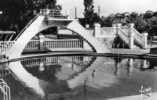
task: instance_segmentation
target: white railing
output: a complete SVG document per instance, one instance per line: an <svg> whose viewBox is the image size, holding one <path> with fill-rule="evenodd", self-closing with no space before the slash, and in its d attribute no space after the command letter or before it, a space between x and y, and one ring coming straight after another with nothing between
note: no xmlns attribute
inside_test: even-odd
<svg viewBox="0 0 157 100"><path fill-rule="evenodd" d="M0 52L4 52L10 48L11 46L12 48L12 45L16 42L14 41L0 41Z"/></svg>
<svg viewBox="0 0 157 100"><path fill-rule="evenodd" d="M35 50L39 50L40 46L40 41L38 40L31 40L27 45L25 48L26 49L33 50L31 49Z"/></svg>
<svg viewBox="0 0 157 100"><path fill-rule="evenodd" d="M0 79L0 91L2 92L3 96L3 100L11 100L10 89L10 88L7 84L3 79Z"/></svg>
<svg viewBox="0 0 157 100"><path fill-rule="evenodd" d="M63 17L62 12L61 14L61 10L53 9L40 9L40 14L43 15L47 15L51 17Z"/></svg>
<svg viewBox="0 0 157 100"><path fill-rule="evenodd" d="M30 50L40 50L41 47L43 49L48 48L50 49L55 48L59 48L63 49L70 48L83 48L83 41L78 39L58 39L54 40L46 39L42 42L44 43L40 43L40 40L31 40L27 45L25 48L25 49ZM16 41L0 41L0 52L4 52L11 47L12 47L15 42Z"/></svg>
<svg viewBox="0 0 157 100"><path fill-rule="evenodd" d="M59 39L57 40L50 40L46 41L48 40L44 41L44 47L49 48L82 48L82 41L78 39Z"/></svg>

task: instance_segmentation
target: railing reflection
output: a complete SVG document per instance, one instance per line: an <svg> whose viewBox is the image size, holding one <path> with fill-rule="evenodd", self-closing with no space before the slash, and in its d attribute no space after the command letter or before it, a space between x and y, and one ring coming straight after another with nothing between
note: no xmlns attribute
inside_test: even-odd
<svg viewBox="0 0 157 100"><path fill-rule="evenodd" d="M69 66L73 71L79 71L80 68L82 68L89 64L92 58L92 57L75 56L65 57L67 56L63 57L65 56L58 56L56 57L48 57L34 58L21 61L22 65L24 65L26 67L34 67L38 66L39 67L39 71L44 71L44 67L47 66L52 65L65 64ZM75 65L80 66L79 70L78 67L77 69Z"/></svg>

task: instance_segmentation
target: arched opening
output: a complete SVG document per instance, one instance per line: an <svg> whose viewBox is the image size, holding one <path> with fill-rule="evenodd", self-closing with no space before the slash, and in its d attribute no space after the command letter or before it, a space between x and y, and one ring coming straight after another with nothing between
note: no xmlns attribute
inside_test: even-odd
<svg viewBox="0 0 157 100"><path fill-rule="evenodd" d="M35 35L26 45L24 50L23 51L24 54L28 53L32 53L47 52L51 51L53 48L53 51L57 50L66 51L70 50L71 51L75 50L76 51L83 50L96 52L96 51L93 45L87 40L81 36L80 37L79 33L72 31L72 30L65 27L55 26L49 26L47 27L46 27Z"/></svg>

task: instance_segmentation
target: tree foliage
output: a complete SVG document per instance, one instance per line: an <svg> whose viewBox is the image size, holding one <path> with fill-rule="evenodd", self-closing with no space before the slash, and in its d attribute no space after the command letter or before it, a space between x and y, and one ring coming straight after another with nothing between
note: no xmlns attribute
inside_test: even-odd
<svg viewBox="0 0 157 100"><path fill-rule="evenodd" d="M85 5L84 14L85 19L84 24L87 24L91 27L93 27L95 22L98 22L100 19L97 13L94 12L94 9L93 0L84 0L84 7Z"/></svg>
<svg viewBox="0 0 157 100"><path fill-rule="evenodd" d="M56 0L0 0L0 10L4 12L2 13L4 14L0 15L0 27L1 25L0 29L3 30L13 30L18 32L20 30L26 25L26 23L34 17L33 11L37 11L38 13L39 9L46 8L56 8L57 4L56 6Z"/></svg>
<svg viewBox="0 0 157 100"><path fill-rule="evenodd" d="M125 25L129 23L133 23L135 24L135 28L140 32L142 33L143 32L148 32L149 34L149 36L156 35L157 35L157 12L150 11L146 11L145 13L140 14L135 12L129 13L128 12L122 13L112 14L106 17L102 17L101 20L101 25L106 27L110 27L113 25L111 24L119 23L123 23L121 24Z"/></svg>

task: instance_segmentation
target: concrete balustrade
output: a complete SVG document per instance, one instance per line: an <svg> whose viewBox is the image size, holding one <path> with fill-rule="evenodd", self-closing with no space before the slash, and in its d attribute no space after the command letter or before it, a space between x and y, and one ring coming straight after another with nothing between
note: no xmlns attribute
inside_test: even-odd
<svg viewBox="0 0 157 100"><path fill-rule="evenodd" d="M101 27L99 23L97 23L93 26L95 26L94 29L94 35L96 38L100 38L101 36Z"/></svg>
<svg viewBox="0 0 157 100"><path fill-rule="evenodd" d="M43 51L44 49L44 37L41 33L39 36L39 39L40 43L39 50Z"/></svg>
<svg viewBox="0 0 157 100"><path fill-rule="evenodd" d="M143 33L144 37L144 49L147 49L148 47L148 33Z"/></svg>
<svg viewBox="0 0 157 100"><path fill-rule="evenodd" d="M116 34L119 34L119 31L122 26L122 25L123 24L120 23L116 24Z"/></svg>
<svg viewBox="0 0 157 100"><path fill-rule="evenodd" d="M41 39L37 40L31 40L27 45L24 50L28 51L35 50L45 50L45 48L55 48L53 49L57 48L55 49L59 48L62 49L60 48L64 49L69 48L83 48L83 40L75 39L64 39L52 40L48 40L43 37L45 36L40 35L39 38ZM9 49L13 45L15 41L0 41L0 52L4 52Z"/></svg>
<svg viewBox="0 0 157 100"><path fill-rule="evenodd" d="M115 33L116 35L117 29L116 24L113 24L112 27L114 35Z"/></svg>
<svg viewBox="0 0 157 100"><path fill-rule="evenodd" d="M13 45L15 41L0 41L0 52L4 52L8 49Z"/></svg>
<svg viewBox="0 0 157 100"><path fill-rule="evenodd" d="M129 23L129 48L132 49L134 48L134 35L135 35L133 31L134 25L132 22L130 25Z"/></svg>
<svg viewBox="0 0 157 100"><path fill-rule="evenodd" d="M44 47L49 48L64 48L62 49L67 48L82 48L82 45L79 45L83 42L78 39L60 39L58 40L45 40L44 43Z"/></svg>
<svg viewBox="0 0 157 100"><path fill-rule="evenodd" d="M129 24L129 33L125 34L127 35L128 34L129 41L128 44L130 49L133 49L134 47L134 31L133 33L134 24L130 23L132 24ZM115 35L120 35L121 31L120 31L122 28L122 24L120 23L116 24L113 24L112 26L114 30L114 32L117 34Z"/></svg>
<svg viewBox="0 0 157 100"><path fill-rule="evenodd" d="M122 27L121 23L117 23L119 24L113 24L112 27L113 31L116 35L120 36L121 39L127 44L128 44L128 45L130 49L133 49L137 46L142 47L140 48L147 49L148 47L148 43L147 36L148 38L148 33L140 34L134 27L134 23L130 23L128 26L130 27ZM136 43L136 46L135 45Z"/></svg>

